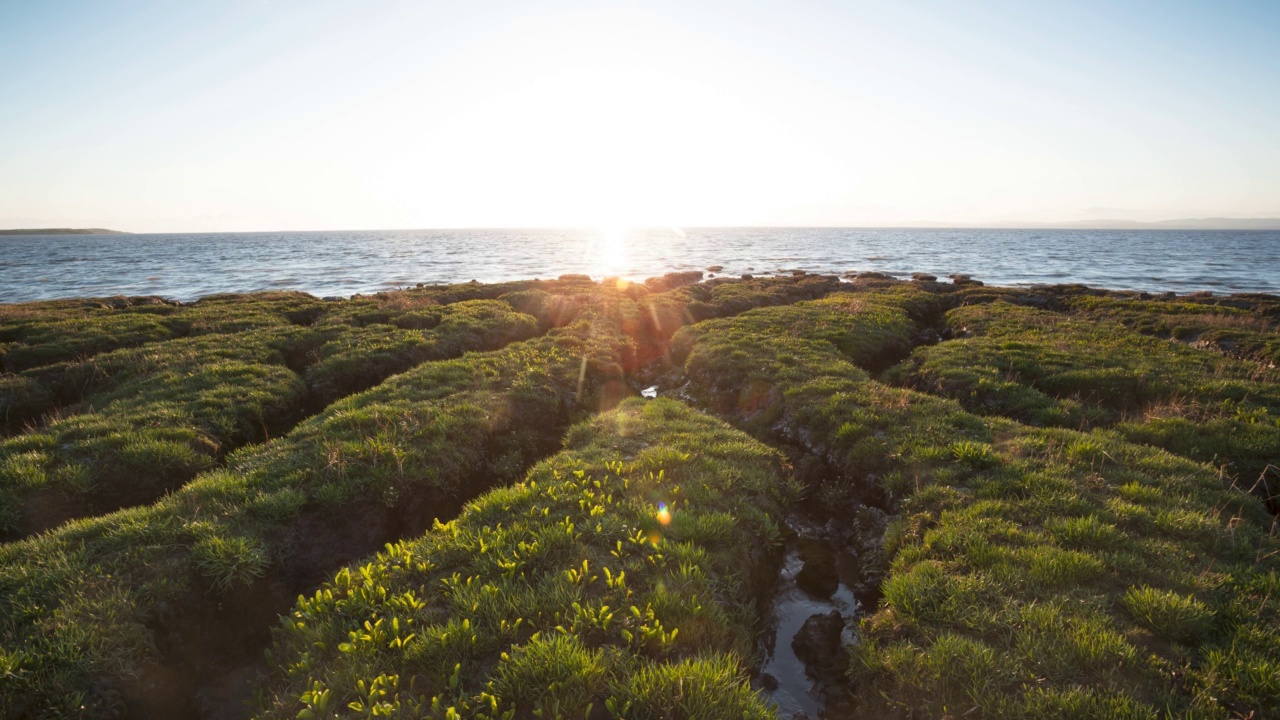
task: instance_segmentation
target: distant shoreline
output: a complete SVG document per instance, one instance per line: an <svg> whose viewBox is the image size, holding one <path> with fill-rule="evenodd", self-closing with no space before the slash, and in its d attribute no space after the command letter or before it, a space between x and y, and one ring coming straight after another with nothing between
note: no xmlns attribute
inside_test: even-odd
<svg viewBox="0 0 1280 720"><path fill-rule="evenodd" d="M127 232L101 228L39 228L35 229L0 229L0 236L27 235L117 235L132 234Z"/></svg>

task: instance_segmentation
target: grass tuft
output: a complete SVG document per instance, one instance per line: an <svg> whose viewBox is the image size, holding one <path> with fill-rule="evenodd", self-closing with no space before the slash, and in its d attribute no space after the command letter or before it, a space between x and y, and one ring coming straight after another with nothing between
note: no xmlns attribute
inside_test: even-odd
<svg viewBox="0 0 1280 720"><path fill-rule="evenodd" d="M1124 608L1142 625L1164 639L1177 642L1190 643L1201 640L1213 630L1213 612L1206 604L1195 598L1169 590L1162 590L1150 587L1134 587L1125 592L1120 600Z"/></svg>

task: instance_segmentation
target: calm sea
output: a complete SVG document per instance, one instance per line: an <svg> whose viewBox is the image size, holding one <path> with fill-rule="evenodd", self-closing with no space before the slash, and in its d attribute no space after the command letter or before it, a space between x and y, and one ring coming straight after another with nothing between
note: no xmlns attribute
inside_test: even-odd
<svg viewBox="0 0 1280 720"><path fill-rule="evenodd" d="M0 303L85 296L156 295L186 301L214 293L278 289L302 290L318 296L349 296L417 284L555 277L566 272L640 279L672 271L723 266L717 275L770 274L800 269L820 273L874 270L904 277L915 271L936 274L966 273L989 284L1018 285L1073 282L1111 289L1280 293L1280 231L1138 231L762 228L701 228L604 232L593 230L452 230L76 236L0 236Z"/></svg>

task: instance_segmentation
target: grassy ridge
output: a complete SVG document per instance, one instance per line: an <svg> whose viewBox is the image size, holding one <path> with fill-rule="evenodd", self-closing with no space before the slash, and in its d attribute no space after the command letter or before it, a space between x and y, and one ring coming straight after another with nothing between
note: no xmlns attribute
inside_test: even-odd
<svg viewBox="0 0 1280 720"><path fill-rule="evenodd" d="M279 328L310 323L322 311L324 303L303 293L277 292L209 297L187 307L152 297L52 301L14 305L0 305L0 430L16 431L55 410L77 403L92 391L94 375L75 372L85 367L82 361L110 351L191 336L239 333L254 329Z"/></svg>
<svg viewBox="0 0 1280 720"><path fill-rule="evenodd" d="M467 350L490 350L537 333L536 321L500 302L481 300L431 308L432 325L430 330L405 330L384 326L282 327L164 341L112 352L46 371L52 385L73 385L87 394L76 407L81 410L25 434L0 442L0 529L11 537L31 534L69 519L151 501L213 466L227 452L247 442L260 441L289 427L306 413L424 361L458 356ZM288 365L304 370L301 379Z"/></svg>
<svg viewBox="0 0 1280 720"><path fill-rule="evenodd" d="M917 351L910 361L890 374L894 380L959 399L970 411L1007 416L1027 423L1073 427L1112 427L1127 439L1161 447L1196 460L1222 465L1248 489L1261 477L1260 495L1270 496L1267 484L1270 464L1280 457L1280 388L1274 368L1143 335L1113 321L1085 319L1043 310L995 303L958 308L947 314L947 325L961 338Z"/></svg>
<svg viewBox="0 0 1280 720"><path fill-rule="evenodd" d="M863 622L853 659L852 690L859 714L940 717L1226 717L1235 712L1275 715L1280 661L1279 543L1270 532L1271 518L1254 498L1224 486L1211 468L1106 434L1035 428L1002 419L971 416L954 402L876 383L852 362L864 338L878 337L886 326L885 305L864 298L873 309L862 329L856 312L840 319L818 303L794 306L792 312L814 314L806 323L786 323L772 310L692 327L676 338L694 396L759 432L789 435L840 472L812 490L837 518L841 505L867 491L855 481L868 477L889 493L901 513L885 537L885 559L891 564L880 607ZM761 334L769 326L794 330L787 336Z"/></svg>
<svg viewBox="0 0 1280 720"><path fill-rule="evenodd" d="M306 325L322 311L323 302L306 294L295 292L265 292L240 295L215 295L185 306L152 297L49 301L16 305L0 305L0 365L11 374L35 367L84 358L103 352L177 337L215 333L230 333L290 324Z"/></svg>
<svg viewBox="0 0 1280 720"><path fill-rule="evenodd" d="M416 539L391 546L367 563L344 571L312 596L301 599L276 632L272 656L279 668L263 695L262 717L328 717L332 715L433 718L592 717L592 708L618 718L766 718L772 715L747 687L743 671L752 652L757 616L752 596L753 574L768 565L769 545L779 543L775 521L789 494L778 453L672 400L631 401L570 431L565 450L535 467L524 482L474 500L457 519Z"/></svg>
<svg viewBox="0 0 1280 720"><path fill-rule="evenodd" d="M191 711L195 678L227 670L255 641L291 596L333 569L424 525L462 498L518 475L529 461L547 452L581 407L592 408L599 385L620 374L616 361L625 340L609 327L584 319L572 327L495 352L424 364L367 392L342 400L280 439L235 453L225 469L207 473L154 505L70 523L48 534L0 547L0 644L5 650L0 696L5 716L61 717L84 705L96 717L126 710L135 716L170 716Z"/></svg>
<svg viewBox="0 0 1280 720"><path fill-rule="evenodd" d="M1067 304L1068 309L1082 316L1097 319L1111 319L1144 334L1191 343L1197 346L1216 349L1229 354L1272 364L1280 363L1280 301L1271 296L1234 296L1227 298L1186 298L1157 300L1125 299L1085 295L1072 298Z"/></svg>

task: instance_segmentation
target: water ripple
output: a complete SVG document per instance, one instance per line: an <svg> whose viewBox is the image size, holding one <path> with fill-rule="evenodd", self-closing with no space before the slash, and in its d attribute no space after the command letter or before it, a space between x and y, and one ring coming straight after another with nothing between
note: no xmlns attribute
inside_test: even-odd
<svg viewBox="0 0 1280 720"><path fill-rule="evenodd" d="M84 236L0 236L0 303L79 296L148 293L186 301L214 293L296 288L319 296L343 296L420 283L489 282L575 273L640 279L672 271L724 266L716 276L768 273L878 271L903 277L913 271L935 274L967 273L990 284L1019 286L1071 282L1116 289L1274 293L1280 291L1280 231L1152 231L702 228L683 231L640 230L612 240L590 230L455 230Z"/></svg>

